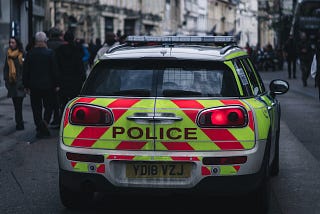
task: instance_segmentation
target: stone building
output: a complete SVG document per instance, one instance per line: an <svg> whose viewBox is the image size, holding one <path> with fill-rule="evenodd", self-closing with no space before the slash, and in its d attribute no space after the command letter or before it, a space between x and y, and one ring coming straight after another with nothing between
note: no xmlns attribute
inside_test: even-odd
<svg viewBox="0 0 320 214"><path fill-rule="evenodd" d="M50 14L52 18L47 18L53 20L52 26L56 26L65 31L71 28L75 33L76 37L85 39L88 42L97 38L101 38L104 42L104 37L107 32L112 32L120 34L133 35L153 35L162 33L162 19L165 6L165 2L162 0L95 0L73 0L66 1L50 1Z"/></svg>
<svg viewBox="0 0 320 214"><path fill-rule="evenodd" d="M133 35L234 35L239 38L239 45L243 47L247 41L251 45L256 45L259 41L262 47L269 43L273 45L277 43L278 38L282 35L275 31L272 25L279 19L278 15L286 7L283 5L292 5L293 0L274 0L270 1L264 0L0 0L0 57L3 56L5 50L8 45L8 39L11 34L16 33L20 38L25 46L29 40L28 35L28 5L29 1L33 1L32 21L33 33L40 30L44 31L54 26L58 27L64 32L69 29L74 30L77 38L83 38L86 42L100 38L104 41L105 32L112 32L120 34ZM288 9L285 15L289 17L292 7Z"/></svg>
<svg viewBox="0 0 320 214"><path fill-rule="evenodd" d="M8 43L10 36L14 36L20 38L24 47L28 44L28 15L29 11L28 4L28 0L0 0L0 73L2 72L4 61L5 53L8 47ZM33 0L32 20L33 32L39 31L43 31L45 28L45 6L47 6L49 0Z"/></svg>
<svg viewBox="0 0 320 214"><path fill-rule="evenodd" d="M239 37L239 45L243 47L248 43L251 47L257 45L258 41L258 2L255 0L243 0L237 5L236 24L237 33L236 33Z"/></svg>
<svg viewBox="0 0 320 214"><path fill-rule="evenodd" d="M236 19L236 7L237 5L235 1L215 0L208 0L208 28L210 32L210 34L223 35L234 35L236 31L235 21Z"/></svg>

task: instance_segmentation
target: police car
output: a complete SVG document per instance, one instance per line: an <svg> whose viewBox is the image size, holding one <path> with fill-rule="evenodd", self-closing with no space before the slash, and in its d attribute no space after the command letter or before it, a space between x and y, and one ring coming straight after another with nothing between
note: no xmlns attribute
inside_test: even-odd
<svg viewBox="0 0 320 214"><path fill-rule="evenodd" d="M106 192L147 189L190 192L204 194L244 194L252 199L251 207L254 203L262 210L266 210L269 192L268 184L269 177L279 173L279 160L280 104L275 95L287 93L289 86L286 81L278 79L271 81L267 90L260 76L246 52L237 46L234 37L226 36L129 36L126 44L111 49L96 62L85 83L79 96L68 103L63 114L58 147L60 195L62 203L67 207L74 208L86 204L93 199L94 192Z"/></svg>

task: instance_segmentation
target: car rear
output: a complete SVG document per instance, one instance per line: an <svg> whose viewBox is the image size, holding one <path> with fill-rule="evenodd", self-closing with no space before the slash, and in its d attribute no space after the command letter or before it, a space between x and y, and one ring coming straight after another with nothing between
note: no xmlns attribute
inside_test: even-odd
<svg viewBox="0 0 320 214"><path fill-rule="evenodd" d="M257 189L265 177L265 166L267 161L267 140L270 121L265 103L254 98L245 96L240 84L241 78L233 66L231 59L227 59L213 48L196 48L148 47L133 50L117 51L109 54L94 67L83 88L80 96L69 102L64 112L58 151L60 172L60 185L78 192L115 191L133 189L143 190L150 189L157 189L173 191L186 191L217 194L244 193ZM234 52L244 56L242 51Z"/></svg>
<svg viewBox="0 0 320 214"><path fill-rule="evenodd" d="M69 103L64 115L64 125L61 134L61 149L60 157L63 161L62 168L72 171L79 171L90 172L90 166L95 164L94 170L103 169L101 175L116 186L188 188L196 186L205 176L220 176L241 175L257 173L260 168L264 149L265 142L257 143L254 124L255 116L252 110L253 105L244 99L238 99L239 95L236 81L230 68L222 62L218 62L188 61L172 59L160 60L145 60L138 59L129 61L119 60L108 60L94 69L85 86L81 96ZM98 164L68 159L67 151L78 154L99 154L104 161ZM205 83L214 83L214 87L210 87ZM173 167L171 174L168 169L169 165ZM197 83L200 88L194 85L194 81L201 81ZM223 86L227 80L228 87ZM128 65L134 65L130 70ZM232 92L223 92L228 90Z"/></svg>

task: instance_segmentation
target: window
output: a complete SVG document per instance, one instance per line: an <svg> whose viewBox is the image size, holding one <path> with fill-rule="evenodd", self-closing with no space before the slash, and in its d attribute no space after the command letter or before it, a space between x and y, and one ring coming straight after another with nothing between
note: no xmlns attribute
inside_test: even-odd
<svg viewBox="0 0 320 214"><path fill-rule="evenodd" d="M142 60L138 59L136 60L108 60L97 65L91 72L85 84L81 94L85 95L116 96L150 96L173 97L221 97L219 96L235 97L239 97L239 91L233 73L229 67L220 62L210 62L183 60L159 60L149 59Z"/></svg>
<svg viewBox="0 0 320 214"><path fill-rule="evenodd" d="M113 18L107 17L105 17L105 33L109 33L109 32L113 33L114 31Z"/></svg>
<svg viewBox="0 0 320 214"><path fill-rule="evenodd" d="M261 94L261 88L259 84L256 76L255 75L255 74L252 69L248 61L248 59L242 59L241 61L247 73L248 77L249 80L252 86L253 94L256 95Z"/></svg>
<svg viewBox="0 0 320 214"><path fill-rule="evenodd" d="M183 93L191 95L197 95L202 97L221 96L222 82L224 70L216 70L199 69L192 70L194 69L171 68L168 68L164 70L162 86L162 95L166 95L169 90L181 90L183 95Z"/></svg>
<svg viewBox="0 0 320 214"><path fill-rule="evenodd" d="M243 68L241 61L238 59L236 59L232 61L234 65L239 78L242 86L243 87L244 95L247 96L251 96L253 94L249 83L248 80L248 78Z"/></svg>
<svg viewBox="0 0 320 214"><path fill-rule="evenodd" d="M127 19L125 20L124 31L125 35L135 35L135 20L133 19Z"/></svg>

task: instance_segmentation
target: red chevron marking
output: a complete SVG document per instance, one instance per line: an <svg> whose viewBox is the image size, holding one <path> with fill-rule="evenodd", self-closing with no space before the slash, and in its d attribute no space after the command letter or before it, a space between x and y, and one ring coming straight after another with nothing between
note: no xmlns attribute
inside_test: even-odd
<svg viewBox="0 0 320 214"><path fill-rule="evenodd" d="M82 130L82 131L76 138L72 143L72 146L89 147L90 147L109 129L109 127L87 127Z"/></svg>
<svg viewBox="0 0 320 214"><path fill-rule="evenodd" d="M213 129L215 130L209 129L202 129L203 132L213 141L214 141L217 146L221 149L224 150L243 149L245 149L244 148L230 132L226 129ZM224 142L217 142L215 141L224 141ZM230 142L225 142L226 141L228 141Z"/></svg>
<svg viewBox="0 0 320 214"><path fill-rule="evenodd" d="M115 121L116 121L131 107L136 103L140 101L140 99L118 99L114 101L107 106L109 108L111 108L113 112ZM125 108L123 109L112 109L113 108Z"/></svg>
<svg viewBox="0 0 320 214"><path fill-rule="evenodd" d="M79 102L86 103L90 103L96 99L97 98L89 98L85 97L81 97L75 101L77 102L75 103L81 103Z"/></svg>
<svg viewBox="0 0 320 214"><path fill-rule="evenodd" d="M171 159L175 161L200 161L198 157L186 157L176 156L172 156Z"/></svg>
<svg viewBox="0 0 320 214"><path fill-rule="evenodd" d="M140 150L145 146L147 142L137 142L127 141L123 141L115 148L118 150Z"/></svg>
<svg viewBox="0 0 320 214"><path fill-rule="evenodd" d="M127 155L110 155L106 158L109 159L115 160L113 159L120 160L131 160L136 156L131 155L133 156Z"/></svg>
<svg viewBox="0 0 320 214"><path fill-rule="evenodd" d="M185 151L193 151L194 149L186 142L161 142L168 150L172 150Z"/></svg>
<svg viewBox="0 0 320 214"><path fill-rule="evenodd" d="M240 168L240 165L237 165L233 166L234 169L238 172Z"/></svg>
<svg viewBox="0 0 320 214"><path fill-rule="evenodd" d="M206 167L202 166L201 169L201 173L203 176L210 175L211 175L211 171Z"/></svg>
<svg viewBox="0 0 320 214"><path fill-rule="evenodd" d="M64 129L68 124L69 120L68 122L69 113L70 109L68 108L67 107L64 119L63 125Z"/></svg>
<svg viewBox="0 0 320 214"><path fill-rule="evenodd" d="M105 164L101 164L97 169L97 171L96 169L97 173L103 173L101 174L105 173Z"/></svg>

